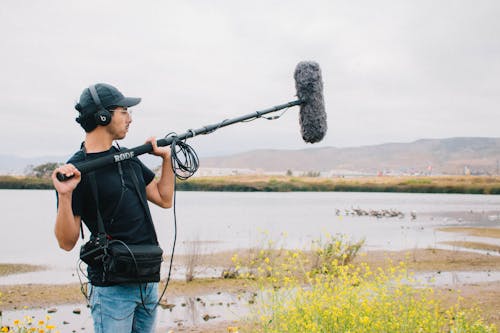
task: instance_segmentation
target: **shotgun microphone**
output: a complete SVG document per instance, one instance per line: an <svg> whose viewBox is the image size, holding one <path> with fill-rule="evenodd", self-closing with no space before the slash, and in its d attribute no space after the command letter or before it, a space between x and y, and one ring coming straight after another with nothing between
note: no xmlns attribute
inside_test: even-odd
<svg viewBox="0 0 500 333"><path fill-rule="evenodd" d="M325 135L327 130L327 116L325 110L323 95L323 85L320 67L316 62L308 61L304 61L299 63L296 67L294 75L297 93L297 97L303 102L300 106L300 114L299 121L301 129L301 134L304 141L308 143L315 143L321 141Z"/></svg>

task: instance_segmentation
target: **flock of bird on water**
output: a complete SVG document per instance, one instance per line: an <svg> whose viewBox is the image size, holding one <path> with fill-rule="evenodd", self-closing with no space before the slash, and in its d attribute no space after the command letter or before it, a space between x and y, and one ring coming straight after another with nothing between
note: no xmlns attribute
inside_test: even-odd
<svg viewBox="0 0 500 333"><path fill-rule="evenodd" d="M401 211L393 209L387 209L375 210L371 209L367 210L359 208L354 208L350 209L344 209L344 215L340 209L335 209L335 214L338 216L342 215L347 216L370 216L378 218L384 218L382 217L391 218L404 218L405 214ZM416 211L411 211L410 214L411 219L414 220L416 219Z"/></svg>

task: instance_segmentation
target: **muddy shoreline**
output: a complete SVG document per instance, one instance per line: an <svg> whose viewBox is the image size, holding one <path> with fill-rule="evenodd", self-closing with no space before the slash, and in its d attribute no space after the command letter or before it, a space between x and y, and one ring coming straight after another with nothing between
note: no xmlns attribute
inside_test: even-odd
<svg viewBox="0 0 500 333"><path fill-rule="evenodd" d="M365 262L374 267L382 267L388 264L388 260L395 262L405 262L410 271L417 273L430 272L436 274L440 274L444 272L468 272L472 271L487 274L498 271L500 267L500 256L459 250L423 249L415 249L403 251L371 251L362 253L355 259L355 263ZM58 306L63 306L69 304L80 304L83 308L86 302L78 283L61 285L39 284L4 285L0 286L0 310L4 311L20 309L47 309L57 310ZM500 327L500 281L464 283L456 282L439 286L434 288L441 291L443 300L451 304L456 300L456 292L459 288L461 295L464 299L464 306L471 306L476 305L483 311L485 322L493 323ZM170 282L166 295L165 304L173 299L181 297L201 297L205 295L222 293L239 294L252 291L250 282L240 279L206 278L202 279L195 278L191 283L175 280ZM202 325L176 328L180 332L227 332L227 326L243 325L229 321L219 321L215 323L208 321ZM228 252L210 256L209 264L227 265L233 253ZM31 268L23 265L17 265L20 271L25 272ZM16 271L13 267L9 267L10 274Z"/></svg>

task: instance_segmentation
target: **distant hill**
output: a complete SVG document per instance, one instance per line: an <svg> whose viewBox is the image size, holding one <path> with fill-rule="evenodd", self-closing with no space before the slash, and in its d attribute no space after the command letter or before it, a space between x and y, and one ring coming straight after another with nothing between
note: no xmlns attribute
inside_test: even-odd
<svg viewBox="0 0 500 333"><path fill-rule="evenodd" d="M498 174L500 155L500 138L462 137L441 139L423 139L408 143L389 143L377 145L343 148L328 147L324 148L309 148L301 150L256 150L227 156L209 157L201 158L200 164L202 168L215 168L250 169L268 172L284 172L288 170L299 172L318 171L339 174L375 174L382 172L389 174L416 174L420 173L445 174L463 174L467 172L474 174ZM28 165L36 165L48 162L63 162L68 156L39 157L35 159L22 158L8 155L0 155L0 174L22 174ZM156 159L146 155L140 157L148 166L155 167L158 163Z"/></svg>
<svg viewBox="0 0 500 333"><path fill-rule="evenodd" d="M497 174L500 160L500 138L460 137L443 139L423 139L408 143L389 143L377 145L346 148L329 147L325 148L310 148L302 150L257 150L228 156L205 158L200 162L202 167L221 168L260 169L264 171L313 171L332 172L340 174L356 173L375 174L380 172L396 174L414 174L418 173L447 174L463 174L469 172L473 174Z"/></svg>

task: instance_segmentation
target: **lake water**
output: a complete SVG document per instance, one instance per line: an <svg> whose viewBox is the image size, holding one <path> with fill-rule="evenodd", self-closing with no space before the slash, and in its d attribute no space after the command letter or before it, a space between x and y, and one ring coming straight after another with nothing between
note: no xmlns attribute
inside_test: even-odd
<svg viewBox="0 0 500 333"><path fill-rule="evenodd" d="M325 239L326 234L344 234L352 240L365 239L365 249L384 249L393 250L429 247L446 247L439 242L464 239L464 235L437 231L436 228L444 226L500 226L500 196L487 195L431 194L329 192L246 193L233 192L177 192L176 206L178 233L176 253L187 253L192 247L192 242L197 242L200 250L206 253L250 247L265 243L269 240L278 241L279 246L308 249L313 240ZM0 243L0 263L28 263L48 265L63 271L73 272L78 256L79 244L69 253L58 248L53 231L56 209L55 192L50 190L0 190L3 212L1 221L2 239ZM166 210L153 206L152 211L160 242L166 254L171 252L174 228L173 209ZM346 215L354 208L369 210L393 210L403 213L404 217L383 217ZM498 244L498 240L489 240ZM412 211L416 218L411 217Z"/></svg>

